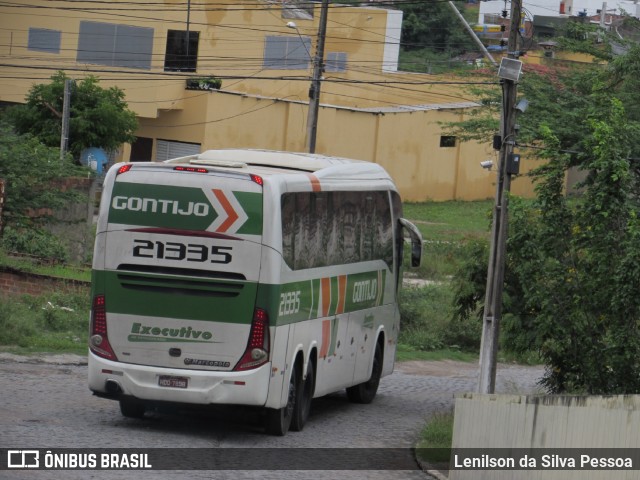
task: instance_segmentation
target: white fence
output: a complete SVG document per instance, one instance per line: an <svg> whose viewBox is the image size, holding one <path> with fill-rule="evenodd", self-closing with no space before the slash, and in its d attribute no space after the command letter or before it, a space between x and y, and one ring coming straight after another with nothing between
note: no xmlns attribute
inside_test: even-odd
<svg viewBox="0 0 640 480"><path fill-rule="evenodd" d="M550 395L494 395L469 393L456 396L451 470L449 476L450 480L551 480L640 479L640 395L590 396ZM474 464L483 468L493 463L510 461L514 461L516 469L508 470L491 468L480 470L469 468ZM633 470L611 468L616 462L620 465L633 464ZM595 460L596 464L605 463L593 469L593 458L613 460ZM521 467L531 461L536 462L535 466ZM562 471L553 468L563 466Z"/></svg>

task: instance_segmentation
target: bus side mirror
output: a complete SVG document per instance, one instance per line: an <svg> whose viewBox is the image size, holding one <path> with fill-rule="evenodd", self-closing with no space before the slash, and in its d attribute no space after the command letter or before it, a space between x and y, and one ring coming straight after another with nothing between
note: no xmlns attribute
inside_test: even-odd
<svg viewBox="0 0 640 480"><path fill-rule="evenodd" d="M420 232L416 226L407 220L403 218L398 218L401 225L409 235L411 242L411 267L419 267L421 262L423 242L422 244L422 236Z"/></svg>

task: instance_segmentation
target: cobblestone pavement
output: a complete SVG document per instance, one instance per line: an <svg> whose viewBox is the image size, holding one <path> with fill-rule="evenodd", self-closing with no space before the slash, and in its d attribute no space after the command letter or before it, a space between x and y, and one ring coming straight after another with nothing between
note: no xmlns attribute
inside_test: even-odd
<svg viewBox="0 0 640 480"><path fill-rule="evenodd" d="M154 413L143 420L126 419L120 415L117 403L92 396L87 386L86 358L73 356L25 358L0 354L0 448L214 448L229 447L252 448L347 448L410 448L427 419L434 413L453 408L453 394L475 391L477 365L451 361L398 363L394 374L382 379L377 399L370 405L349 404L343 392L314 400L309 421L302 432L290 432L286 437L274 437L263 434L261 412L247 409L216 408L206 411ZM31 471L28 478L47 479L149 479L181 478L188 479L300 478L393 479L429 479L428 475L418 469L411 471L246 471L241 470L227 471ZM499 364L496 390L500 393L529 393L538 391L536 384L542 373L542 368ZM26 478L23 472L0 471L0 478L16 479Z"/></svg>

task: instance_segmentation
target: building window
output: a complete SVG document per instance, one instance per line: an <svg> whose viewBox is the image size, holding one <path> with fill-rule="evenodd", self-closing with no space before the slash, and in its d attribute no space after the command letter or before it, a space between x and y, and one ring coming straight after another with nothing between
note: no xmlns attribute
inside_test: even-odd
<svg viewBox="0 0 640 480"><path fill-rule="evenodd" d="M267 36L265 40L265 45L263 67L269 69L309 69L311 42L310 37L303 37L297 36L293 37L281 36Z"/></svg>
<svg viewBox="0 0 640 480"><path fill-rule="evenodd" d="M180 142L158 139L156 145L156 161L163 161L184 156L195 155L201 153L201 144Z"/></svg>
<svg viewBox="0 0 640 480"><path fill-rule="evenodd" d="M326 60L325 71L334 72L345 72L347 69L347 54L344 52L328 52Z"/></svg>
<svg viewBox="0 0 640 480"><path fill-rule="evenodd" d="M131 68L146 69L151 69L151 64L154 28L137 27L124 25L86 21L81 21L76 62Z"/></svg>
<svg viewBox="0 0 640 480"><path fill-rule="evenodd" d="M52 53L60 53L61 31L37 28L29 28L28 41L28 49L31 50Z"/></svg>
<svg viewBox="0 0 640 480"><path fill-rule="evenodd" d="M455 147L456 143L456 137L454 136L441 136L440 139L440 147L445 148Z"/></svg>
<svg viewBox="0 0 640 480"><path fill-rule="evenodd" d="M168 30L166 47L164 71L196 72L199 41L199 31Z"/></svg>

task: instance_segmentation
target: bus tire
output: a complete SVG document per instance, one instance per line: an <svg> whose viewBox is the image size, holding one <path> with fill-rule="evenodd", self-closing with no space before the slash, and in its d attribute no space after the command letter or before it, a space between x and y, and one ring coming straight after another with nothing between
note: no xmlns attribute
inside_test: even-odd
<svg viewBox="0 0 640 480"><path fill-rule="evenodd" d="M145 413L146 409L143 403L134 400L128 399L121 399L119 402L121 414L125 417L130 418L135 418L139 419L143 418Z"/></svg>
<svg viewBox="0 0 640 480"><path fill-rule="evenodd" d="M350 387L346 389L348 398L352 403L368 404L372 402L376 395L381 377L383 364L383 352L381 344L377 341L373 360L372 373L369 380L360 384Z"/></svg>
<svg viewBox="0 0 640 480"><path fill-rule="evenodd" d="M307 372L301 386L300 393L295 406L291 426L291 431L301 431L303 428L309 416L315 385L315 375L314 366L311 360L308 363Z"/></svg>
<svg viewBox="0 0 640 480"><path fill-rule="evenodd" d="M284 436L290 428L300 393L299 377L297 364L294 364L291 374L289 384L287 398L287 403L284 407L277 409L267 409L266 414L266 432L271 435Z"/></svg>

